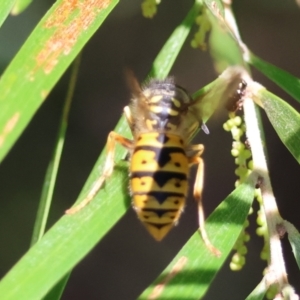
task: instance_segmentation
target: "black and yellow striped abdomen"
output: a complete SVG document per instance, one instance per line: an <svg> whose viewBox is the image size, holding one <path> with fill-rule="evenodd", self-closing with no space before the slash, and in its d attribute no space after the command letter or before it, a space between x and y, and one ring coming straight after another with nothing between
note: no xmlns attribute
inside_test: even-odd
<svg viewBox="0 0 300 300"><path fill-rule="evenodd" d="M144 224L152 236L157 240L161 240L177 222L183 209L188 190L188 182L187 180L189 167L187 157L184 148L184 142L180 136L168 133L149 132L141 134L137 137L134 151L132 155L130 168L131 176L130 182L133 204L139 218Z"/></svg>

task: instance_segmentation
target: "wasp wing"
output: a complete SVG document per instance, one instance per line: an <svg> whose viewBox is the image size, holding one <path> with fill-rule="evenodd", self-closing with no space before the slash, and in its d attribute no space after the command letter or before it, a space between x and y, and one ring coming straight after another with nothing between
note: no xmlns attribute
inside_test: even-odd
<svg viewBox="0 0 300 300"><path fill-rule="evenodd" d="M236 66L228 67L217 79L194 94L192 98L194 99L191 105L192 110L194 115L195 115L205 124L215 111L219 107L227 107L227 103L232 100L233 97L235 97L236 92L239 88L240 83L244 80L241 79L245 76L245 71L242 67Z"/></svg>

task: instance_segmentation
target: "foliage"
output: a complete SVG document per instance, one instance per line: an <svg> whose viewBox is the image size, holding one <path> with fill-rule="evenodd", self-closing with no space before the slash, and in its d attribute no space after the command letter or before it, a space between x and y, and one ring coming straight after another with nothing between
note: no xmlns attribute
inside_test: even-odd
<svg viewBox="0 0 300 300"><path fill-rule="evenodd" d="M207 220L206 227L212 242L222 253L220 258L213 256L204 245L198 231L189 239L167 268L162 273L141 295L139 299L198 299L203 296L244 230L247 217L257 187L261 190L261 211L264 211L266 230L264 236L270 244L268 260L268 268L261 282L247 299L261 299L271 287L286 297L293 297L294 293L287 279L279 238L287 231L296 260L299 267L299 233L290 223L282 219L277 208L270 181L262 136L263 132L254 102L264 109L270 122L283 143L299 163L300 156L299 121L299 113L286 102L253 81L249 69L249 64L255 67L299 101L300 97L299 79L264 61L249 51L240 38L230 7L220 1L196 0L186 17L174 30L153 62L149 77L164 78L168 75L196 20L201 29L192 42L192 46L203 49L209 48L217 71L221 72L229 66L238 65L243 69L243 77L248 85L243 106L245 117L246 132L251 148L253 162L251 168L247 165L238 186L217 208ZM100 0L72 1L58 0L41 20L2 75L0 81L0 160L2 161L16 142L52 89L81 50L106 19L117 4L117 0L106 1ZM51 299L59 299L70 272L112 228L121 218L130 206L128 194L124 192L127 182L127 172L125 164L122 160L126 155L125 149L118 149L116 155L117 165L113 174L91 203L80 212L71 216L65 215L57 221L43 237L34 238L35 243L0 282L0 293L3 299L40 299L44 297ZM194 99L211 93L215 103L202 101L203 121L207 121L220 103L222 86L226 86L221 76L194 94ZM21 1L7 0L1 4L0 25L11 11L15 14L22 12L31 1L25 0ZM106 156L105 150L96 163L78 199L82 200L102 172ZM156 4L161 1L144 1L143 12L147 17L153 17L157 10ZM129 129L123 117L114 130L125 136L129 136ZM46 222L40 220L45 217L39 214L36 221L37 225L36 231L42 232ZM249 156L241 162L241 152L236 152L237 165L244 165ZM48 204L43 206L45 210L50 209ZM205 38L209 35L208 47ZM63 121L61 127L68 126ZM46 178L45 183L46 189L48 183ZM64 139L65 130L61 134ZM235 126L230 127L231 133ZM207 104L211 105L207 111Z"/></svg>

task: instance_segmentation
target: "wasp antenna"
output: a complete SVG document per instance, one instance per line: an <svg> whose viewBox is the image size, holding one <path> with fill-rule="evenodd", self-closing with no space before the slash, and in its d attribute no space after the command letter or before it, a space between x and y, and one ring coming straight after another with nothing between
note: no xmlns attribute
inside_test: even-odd
<svg viewBox="0 0 300 300"><path fill-rule="evenodd" d="M206 124L204 123L202 123L201 128L204 132L206 134L210 134L210 132Z"/></svg>
<svg viewBox="0 0 300 300"><path fill-rule="evenodd" d="M141 96L142 90L140 85L135 76L133 71L131 69L127 68L125 68L125 71L124 71L127 83L128 86L130 90L133 94L134 96L139 97Z"/></svg>

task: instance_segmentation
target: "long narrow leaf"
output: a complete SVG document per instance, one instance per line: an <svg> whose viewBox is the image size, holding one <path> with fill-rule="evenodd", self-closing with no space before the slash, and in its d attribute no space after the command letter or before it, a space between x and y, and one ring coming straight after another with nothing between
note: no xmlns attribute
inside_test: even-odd
<svg viewBox="0 0 300 300"><path fill-rule="evenodd" d="M264 299L264 297L268 289L267 284L266 286L265 278L263 278L263 279L255 288L247 297L246 300L260 300Z"/></svg>
<svg viewBox="0 0 300 300"><path fill-rule="evenodd" d="M33 246L8 274L4 277L0 283L0 292L2 299L41 299L51 288L56 283L85 255L89 252L92 248L104 235L119 218L121 213L124 213L129 205L129 202L126 196L120 197L119 194L116 200L116 195L115 186L119 186L126 190L128 186L124 177L124 171L119 171L115 170L114 175L106 184L104 189L99 192L99 197L109 201L94 201L82 211L72 216L65 215L48 231L38 243ZM125 165L117 168L124 169Z"/></svg>
<svg viewBox="0 0 300 300"><path fill-rule="evenodd" d="M13 15L17 15L21 13L31 4L32 0L15 0L15 3L11 12Z"/></svg>
<svg viewBox="0 0 300 300"><path fill-rule="evenodd" d="M273 127L284 144L299 163L300 163L300 114L296 110L283 100L278 97L265 89L260 89L255 96L255 100L259 103L261 103Z"/></svg>
<svg viewBox="0 0 300 300"><path fill-rule="evenodd" d="M46 226L52 200L55 185L59 166L64 145L68 122L68 118L78 74L80 62L80 54L74 62L73 66L70 80L68 90L64 104L63 110L58 133L52 157L47 169L38 210L37 217L35 222L31 245L35 244L43 235L45 231Z"/></svg>
<svg viewBox="0 0 300 300"><path fill-rule="evenodd" d="M273 81L284 90L299 102L300 102L300 79L281 69L263 60L252 53L250 53L249 59L249 63L251 64L266 76Z"/></svg>
<svg viewBox="0 0 300 300"><path fill-rule="evenodd" d="M81 54L75 59L73 65L68 90L65 101L62 114L59 130L53 155L48 167L44 181L42 194L39 205L37 217L35 223L31 244L32 245L39 240L40 240L44 233L48 219L48 215L50 210L50 206L52 202L54 189L56 182L57 175L65 140L67 130L69 114L70 109L78 76L78 74L81 58ZM67 282L70 274L67 274L54 286L44 299L48 299L55 300L60 298L63 292Z"/></svg>
<svg viewBox="0 0 300 300"><path fill-rule="evenodd" d="M209 40L210 50L211 56L213 57L216 70L220 73L224 70L229 66L237 65L246 67L243 58L241 49L235 35L229 27L227 23L224 18L225 13L224 12L223 6L221 1L205 0L205 2L207 9L207 16L209 19L211 26L211 31Z"/></svg>
<svg viewBox="0 0 300 300"><path fill-rule="evenodd" d="M288 238L292 248L292 250L298 266L299 269L300 267L300 234L298 230L296 229L294 225L286 221L284 221L284 225L288 234Z"/></svg>
<svg viewBox="0 0 300 300"><path fill-rule="evenodd" d="M15 2L15 0L3 0L1 1L0 18L0 27L1 27L3 23L9 14Z"/></svg>
<svg viewBox="0 0 300 300"><path fill-rule="evenodd" d="M36 111L43 102L55 84L79 52L105 19L118 2L118 0L107 1L97 0L75 1L69 1L59 0L48 12L37 26L9 66L1 78L0 83L0 162L4 158L33 116Z"/></svg>
<svg viewBox="0 0 300 300"><path fill-rule="evenodd" d="M60 299L63 294L63 293L68 282L69 278L71 274L70 272L69 272L49 291L45 297L43 297L43 300L56 300Z"/></svg>
<svg viewBox="0 0 300 300"><path fill-rule="evenodd" d="M149 74L150 78L164 79L168 74L180 50L190 31L196 17L200 10L202 6L202 0L196 0L193 8L191 9L186 17L180 25L176 28L171 36L167 41L154 61L153 66Z"/></svg>

